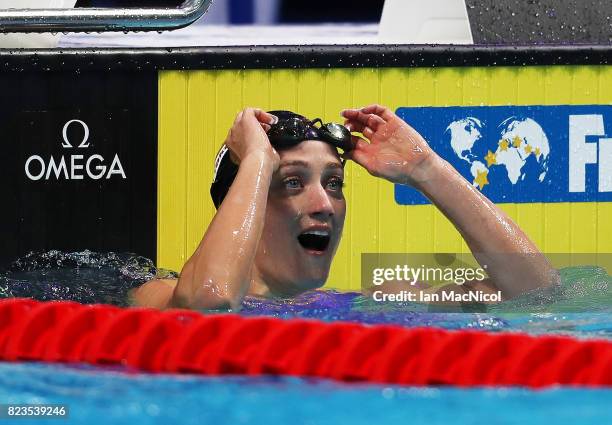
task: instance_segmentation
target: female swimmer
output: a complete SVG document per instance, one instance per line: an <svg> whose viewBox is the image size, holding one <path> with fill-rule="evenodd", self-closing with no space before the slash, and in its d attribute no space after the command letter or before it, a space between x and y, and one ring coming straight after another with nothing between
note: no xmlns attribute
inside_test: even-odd
<svg viewBox="0 0 612 425"><path fill-rule="evenodd" d="M258 109L247 108L238 114L215 161L215 179L211 191L217 212L194 253L184 266L178 280L160 279L149 281L135 291L133 297L136 304L160 308L172 307L202 309L237 308L246 294L267 297L290 297L324 285L341 237L347 208L343 192L344 168L343 160L353 160L372 175L397 184L410 185L424 194L455 225L480 264L487 263L488 280L461 285L463 291L500 291L505 299L554 283L556 272L537 248L513 221L431 149L421 135L389 109L379 105L342 111L345 127L335 124L320 125L320 120L310 121L299 115L284 111L268 113ZM518 266L516 261L522 254L530 258ZM347 130L363 134L364 138L352 135Z"/></svg>

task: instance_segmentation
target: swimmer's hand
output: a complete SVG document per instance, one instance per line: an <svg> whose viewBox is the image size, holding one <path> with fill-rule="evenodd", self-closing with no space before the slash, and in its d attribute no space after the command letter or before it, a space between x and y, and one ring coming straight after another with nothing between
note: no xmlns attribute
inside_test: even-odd
<svg viewBox="0 0 612 425"><path fill-rule="evenodd" d="M244 108L236 117L232 126L229 131L225 141L226 146L229 148L232 160L239 164L247 157L254 154L262 154L273 163L273 170L277 170L280 159L278 154L271 144L266 133L270 130L270 125L274 124L278 122L278 118L260 109L254 108Z"/></svg>
<svg viewBox="0 0 612 425"><path fill-rule="evenodd" d="M342 111L342 115L345 119L345 126L352 132L362 133L369 141L357 136L353 136L354 150L344 155L345 159L352 159L366 169L371 175L384 178L394 183L411 185L417 188L423 183L429 180L435 175L439 157L429 146L421 135L389 109L379 105L371 105L360 109L349 109Z"/></svg>

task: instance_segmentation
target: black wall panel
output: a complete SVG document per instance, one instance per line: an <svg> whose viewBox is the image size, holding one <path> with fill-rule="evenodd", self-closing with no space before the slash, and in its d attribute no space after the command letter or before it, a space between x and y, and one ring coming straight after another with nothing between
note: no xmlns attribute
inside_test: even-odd
<svg viewBox="0 0 612 425"><path fill-rule="evenodd" d="M156 250L157 72L99 72L77 74L66 72L29 73L28 72L0 74L0 130L3 162L0 168L0 234L4 236L0 246L0 265L5 265L28 252L55 249L67 251L88 249L94 251L133 252L155 260ZM88 129L88 139L83 142Z"/></svg>

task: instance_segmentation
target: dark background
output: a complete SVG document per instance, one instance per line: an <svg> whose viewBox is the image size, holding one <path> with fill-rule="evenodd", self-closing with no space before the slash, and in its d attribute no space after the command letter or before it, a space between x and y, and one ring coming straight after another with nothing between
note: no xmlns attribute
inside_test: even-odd
<svg viewBox="0 0 612 425"><path fill-rule="evenodd" d="M3 101L0 105L0 131L3 135L3 165L0 169L0 188L4 202L0 212L0 234L4 235L0 248L0 265L4 265L31 251L46 251L52 249L71 251L87 249L94 251L132 252L154 259L156 254L156 226L157 100L157 77L155 72L133 74L117 72L110 73L96 72L77 75L70 73L21 73L4 73L0 82L0 90L3 94ZM92 154L101 154L108 171L115 154L119 155L127 180L115 175L109 179L58 180L54 177L33 181L25 175L25 161L32 155L40 155L47 165L52 154L57 164L63 154L68 166L72 154L84 155L83 165ZM83 127L75 123L69 127L68 136L73 148L62 148L62 128L71 119L82 119L89 127L89 148L77 148L84 135ZM35 174L40 169L37 162L32 168Z"/></svg>
<svg viewBox="0 0 612 425"><path fill-rule="evenodd" d="M279 23L343 22L379 22L385 0L286 0L280 2L279 13ZM139 7L175 7L182 4L183 0L85 0L79 0L76 7L126 7L130 6ZM253 0L224 0L229 2L232 23L250 23L245 20L244 13L252 9Z"/></svg>

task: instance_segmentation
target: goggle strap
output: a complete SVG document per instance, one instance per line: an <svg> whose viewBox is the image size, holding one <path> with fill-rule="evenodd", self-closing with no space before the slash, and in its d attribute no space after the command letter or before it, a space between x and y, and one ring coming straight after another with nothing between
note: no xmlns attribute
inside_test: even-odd
<svg viewBox="0 0 612 425"><path fill-rule="evenodd" d="M322 128L324 125L321 119L319 118L315 118L314 120L310 121L310 125L314 127L314 124L318 122L321 126Z"/></svg>

